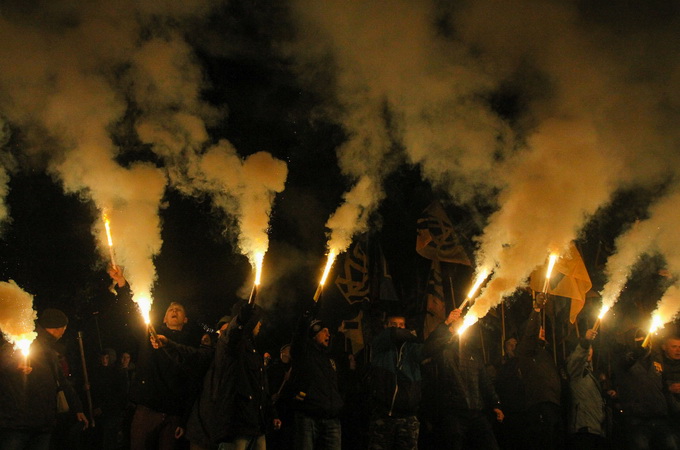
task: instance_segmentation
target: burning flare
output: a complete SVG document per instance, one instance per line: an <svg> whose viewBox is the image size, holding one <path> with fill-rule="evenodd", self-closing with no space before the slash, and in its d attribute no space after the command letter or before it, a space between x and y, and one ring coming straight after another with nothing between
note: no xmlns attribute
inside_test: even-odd
<svg viewBox="0 0 680 450"><path fill-rule="evenodd" d="M335 249L331 249L328 254L326 263L323 274L320 281L319 285L314 295L314 301L318 301L320 295L331 269L334 262L337 256L337 252Z"/></svg>
<svg viewBox="0 0 680 450"><path fill-rule="evenodd" d="M489 274L488 270L484 269L478 275L476 280L474 284L470 290L466 298L463 302L458 308L462 310L472 299L483 282L485 281Z"/></svg>
<svg viewBox="0 0 680 450"><path fill-rule="evenodd" d="M652 317L652 321L650 326L649 331L642 344L642 347L646 348L650 346L652 334L654 334L659 328L663 327L664 323L660 315L655 313Z"/></svg>
<svg viewBox="0 0 680 450"><path fill-rule="evenodd" d="M598 330L600 325L603 318L606 314L611 308L612 307L607 304L603 304L597 319L593 327L593 330L596 331Z"/></svg>
<svg viewBox="0 0 680 450"><path fill-rule="evenodd" d="M551 253L549 257L549 261L545 279L544 286L542 292L546 293L549 285L549 281L555 264L558 257L558 255L554 253Z"/></svg>
<svg viewBox="0 0 680 450"><path fill-rule="evenodd" d="M35 329L35 322L37 315L33 307L33 296L22 289L12 280L8 282L0 282L0 330L9 342L13 344L15 348L21 350L25 357L28 357L30 346L37 336Z"/></svg>
<svg viewBox="0 0 680 450"><path fill-rule="evenodd" d="M103 215L103 219L105 227L107 238L110 257L111 263L114 268L117 266L114 255L113 244L112 236L110 226L110 221L107 214L105 212Z"/></svg>
<svg viewBox="0 0 680 450"><path fill-rule="evenodd" d="M464 332L478 321L478 317L474 315L469 314L464 318L463 323L458 330L459 337L460 336L462 336Z"/></svg>

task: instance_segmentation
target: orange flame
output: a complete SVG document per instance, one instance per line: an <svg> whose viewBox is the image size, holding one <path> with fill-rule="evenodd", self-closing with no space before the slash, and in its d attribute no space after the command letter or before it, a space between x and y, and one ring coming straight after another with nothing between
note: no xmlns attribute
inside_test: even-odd
<svg viewBox="0 0 680 450"><path fill-rule="evenodd" d="M328 254L327 260L324 271L322 277L320 281L320 285L323 286L325 283L334 262L337 255L336 251L334 250L330 250Z"/></svg>
<svg viewBox="0 0 680 450"><path fill-rule="evenodd" d="M546 293L551 275L555 264L558 257L558 255L554 253L552 253L549 257L549 262L547 270L546 275L545 281L543 289L543 293Z"/></svg>
<svg viewBox="0 0 680 450"><path fill-rule="evenodd" d="M473 325L478 321L478 318L474 315L468 314L464 319L463 323L458 330L459 337L460 336L462 336L467 329Z"/></svg>
<svg viewBox="0 0 680 450"><path fill-rule="evenodd" d="M486 270L482 270L479 274L474 284L469 292L467 296L467 299L471 299L484 281L487 277L488 275L488 271Z"/></svg>
<svg viewBox="0 0 680 450"><path fill-rule="evenodd" d="M264 252L257 252L254 256L255 268L256 272L255 279L255 283L254 281L255 286L259 286L261 281L262 270L263 264Z"/></svg>

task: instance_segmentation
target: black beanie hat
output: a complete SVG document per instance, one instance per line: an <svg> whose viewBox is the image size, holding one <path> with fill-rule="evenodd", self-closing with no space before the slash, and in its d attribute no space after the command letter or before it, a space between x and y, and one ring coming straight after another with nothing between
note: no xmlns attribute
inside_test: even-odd
<svg viewBox="0 0 680 450"><path fill-rule="evenodd" d="M314 338L322 329L327 328L325 324L320 320L319 319L315 319L310 322L310 324L308 328L308 334L310 338Z"/></svg>
<svg viewBox="0 0 680 450"><path fill-rule="evenodd" d="M38 323L44 328L60 328L66 326L68 323L68 317L60 310L52 308L48 308L43 311L38 320Z"/></svg>

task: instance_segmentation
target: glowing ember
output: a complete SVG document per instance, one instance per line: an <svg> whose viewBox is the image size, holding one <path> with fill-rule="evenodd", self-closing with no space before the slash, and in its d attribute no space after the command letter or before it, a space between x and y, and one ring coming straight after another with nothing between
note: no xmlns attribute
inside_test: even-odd
<svg viewBox="0 0 680 450"><path fill-rule="evenodd" d="M105 226L107 237L112 267L116 267L116 264L114 256L112 236L111 233L110 225L110 221L107 216L104 212L103 218Z"/></svg>
<svg viewBox="0 0 680 450"><path fill-rule="evenodd" d="M322 277L313 298L314 301L318 301L322 291L323 285L324 285L329 274L332 266L337 255L337 253L335 250L331 249L328 254L326 263Z"/></svg>
<svg viewBox="0 0 680 450"><path fill-rule="evenodd" d="M322 277L320 281L320 285L323 286L325 283L328 276L337 254L335 250L330 250L328 255L326 264Z"/></svg>
<svg viewBox="0 0 680 450"><path fill-rule="evenodd" d="M549 262L547 270L546 275L545 281L543 289L543 293L547 293L548 284L555 264L558 257L558 255L553 253L554 254L550 254L549 258Z"/></svg>
<svg viewBox="0 0 680 450"><path fill-rule="evenodd" d="M144 320L147 325L151 323L150 318L150 311L152 302L150 298L146 296L142 295L134 299L137 304Z"/></svg>
<svg viewBox="0 0 680 450"><path fill-rule="evenodd" d="M461 337L462 336L464 332L478 321L478 317L469 314L464 318L463 323L459 329L458 328L458 333Z"/></svg>
<svg viewBox="0 0 680 450"><path fill-rule="evenodd" d="M264 252L259 252L254 255L255 269L256 270L255 283L254 281L255 286L259 286L261 281L262 270L263 264Z"/></svg>
<svg viewBox="0 0 680 450"><path fill-rule="evenodd" d="M649 331L650 334L655 332L660 328L663 326L663 322L660 316L655 314L652 318L652 322Z"/></svg>
<svg viewBox="0 0 680 450"><path fill-rule="evenodd" d="M601 320L611 308L612 307L608 306L603 305L601 310L597 318Z"/></svg>
<svg viewBox="0 0 680 450"><path fill-rule="evenodd" d="M484 281L487 277L488 275L488 271L486 270L482 270L479 274L474 284L469 292L467 296L468 299L471 299Z"/></svg>
<svg viewBox="0 0 680 450"><path fill-rule="evenodd" d="M15 348L19 349L26 358L29 356L30 351L30 347L33 341L33 339L23 338L21 339L16 340L14 344Z"/></svg>

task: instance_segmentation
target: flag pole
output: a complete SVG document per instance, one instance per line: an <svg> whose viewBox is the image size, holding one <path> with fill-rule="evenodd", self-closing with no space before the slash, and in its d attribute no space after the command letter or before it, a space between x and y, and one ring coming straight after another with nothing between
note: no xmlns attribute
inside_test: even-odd
<svg viewBox="0 0 680 450"><path fill-rule="evenodd" d="M506 332L505 311L505 303L503 299L501 302L501 323L502 327L501 340L501 353L503 358L505 355L505 348L504 344L506 339Z"/></svg>

